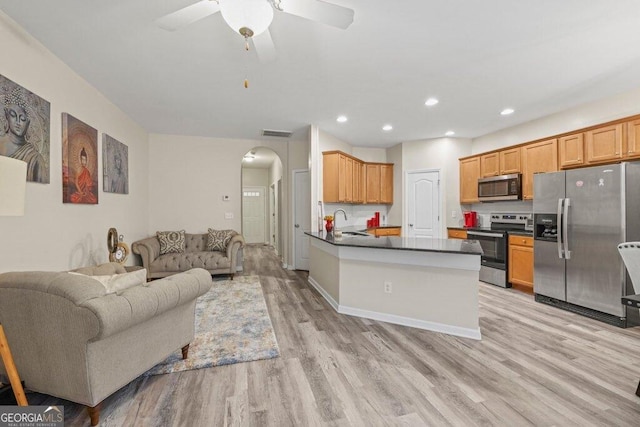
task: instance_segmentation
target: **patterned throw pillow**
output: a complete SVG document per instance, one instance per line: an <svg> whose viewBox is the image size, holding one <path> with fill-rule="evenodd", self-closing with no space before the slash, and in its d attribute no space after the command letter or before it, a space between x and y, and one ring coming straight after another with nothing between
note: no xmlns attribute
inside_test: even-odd
<svg viewBox="0 0 640 427"><path fill-rule="evenodd" d="M216 230L209 228L208 231L207 250L212 251L226 251L228 244L233 236L237 233L233 230Z"/></svg>
<svg viewBox="0 0 640 427"><path fill-rule="evenodd" d="M160 255L171 253L183 253L185 250L185 229L180 231L169 231L157 232L156 234L160 244Z"/></svg>

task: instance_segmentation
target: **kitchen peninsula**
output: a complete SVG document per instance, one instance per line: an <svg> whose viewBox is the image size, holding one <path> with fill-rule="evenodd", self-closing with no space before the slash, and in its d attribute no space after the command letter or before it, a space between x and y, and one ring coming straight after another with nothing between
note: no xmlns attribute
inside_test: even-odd
<svg viewBox="0 0 640 427"><path fill-rule="evenodd" d="M347 236L336 238L323 232L306 232L310 237L310 260L309 281L336 311L340 313L398 324L480 340L478 289L481 249L477 241L454 239L436 239L397 237Z"/></svg>

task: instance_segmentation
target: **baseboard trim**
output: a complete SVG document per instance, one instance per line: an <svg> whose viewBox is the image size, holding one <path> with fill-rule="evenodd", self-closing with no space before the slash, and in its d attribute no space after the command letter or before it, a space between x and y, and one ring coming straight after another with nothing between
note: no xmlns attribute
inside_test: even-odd
<svg viewBox="0 0 640 427"><path fill-rule="evenodd" d="M340 313L339 306L335 299L322 288L317 281L310 276L308 276L308 281L324 298L331 306L336 312Z"/></svg>
<svg viewBox="0 0 640 427"><path fill-rule="evenodd" d="M343 305L339 305L331 295L327 293L313 277L309 276L308 281L324 298L337 313L365 318L395 324L456 336L477 340L481 340L481 334L480 329L465 328L400 316L360 309Z"/></svg>
<svg viewBox="0 0 640 427"><path fill-rule="evenodd" d="M412 327L420 329L443 333L470 339L481 340L481 334L480 329L465 328L411 318L389 314L377 312L339 305L338 312L344 314L395 324Z"/></svg>

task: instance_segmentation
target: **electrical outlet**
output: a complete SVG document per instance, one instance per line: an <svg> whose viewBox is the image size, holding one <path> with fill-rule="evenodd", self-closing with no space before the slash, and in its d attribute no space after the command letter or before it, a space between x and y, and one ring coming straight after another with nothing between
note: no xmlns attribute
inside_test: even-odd
<svg viewBox="0 0 640 427"><path fill-rule="evenodd" d="M234 219L234 214L231 212L226 212L225 215L225 219Z"/></svg>
<svg viewBox="0 0 640 427"><path fill-rule="evenodd" d="M387 293L392 293L392 282L386 281L384 283L384 292Z"/></svg>
<svg viewBox="0 0 640 427"><path fill-rule="evenodd" d="M453 219L457 218L457 211L453 210L451 214L451 216Z"/></svg>

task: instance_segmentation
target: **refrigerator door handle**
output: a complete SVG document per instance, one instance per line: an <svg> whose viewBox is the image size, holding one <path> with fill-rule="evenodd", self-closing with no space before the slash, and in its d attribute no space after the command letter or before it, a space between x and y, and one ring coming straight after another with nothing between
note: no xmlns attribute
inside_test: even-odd
<svg viewBox="0 0 640 427"><path fill-rule="evenodd" d="M564 201L563 225L563 235L564 251L565 259L571 259L571 252L569 248L568 235L568 217L570 202L570 198L565 198Z"/></svg>
<svg viewBox="0 0 640 427"><path fill-rule="evenodd" d="M557 220L556 225L562 228L562 214L563 200L565 199L558 199L557 216ZM563 257L563 246L562 237L561 233L557 233L557 244L558 256L561 260Z"/></svg>

